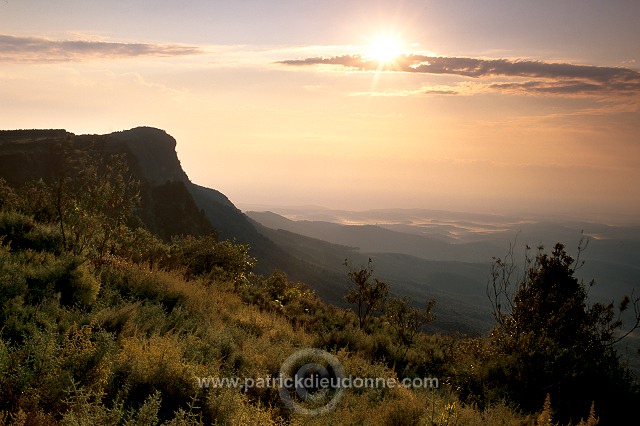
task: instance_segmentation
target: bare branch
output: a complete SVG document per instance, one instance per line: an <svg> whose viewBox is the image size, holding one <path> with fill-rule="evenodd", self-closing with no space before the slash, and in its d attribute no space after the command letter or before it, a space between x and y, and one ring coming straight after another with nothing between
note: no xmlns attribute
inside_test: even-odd
<svg viewBox="0 0 640 426"><path fill-rule="evenodd" d="M640 297L634 298L635 289L633 289L630 298L626 299L624 300L628 303L629 300L630 299L634 310L635 323L626 333L614 341L607 344L611 346L621 341L628 336L634 331L640 327ZM622 313L626 308L626 303L623 301L620 308L618 318L618 322L621 322L620 317Z"/></svg>

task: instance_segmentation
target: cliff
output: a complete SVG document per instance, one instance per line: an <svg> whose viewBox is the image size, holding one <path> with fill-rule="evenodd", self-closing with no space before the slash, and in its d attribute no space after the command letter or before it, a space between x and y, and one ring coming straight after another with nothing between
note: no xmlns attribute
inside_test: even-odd
<svg viewBox="0 0 640 426"><path fill-rule="evenodd" d="M81 156L84 152L107 159L113 154L124 155L133 176L141 182L141 206L138 215L144 226L166 240L181 234L204 235L215 231L220 239L234 240L251 246L251 255L259 259L255 271L262 274L271 274L276 268L287 272L291 279L307 282L322 296L328 299L341 299L335 283L342 279L335 274L309 264L293 256L259 232L253 222L238 209L233 204L225 195L216 190L193 184L182 168L176 152L176 140L163 130L149 127L138 127L133 129L102 135L76 135L61 129L49 130L18 130L0 131L0 177L13 185L19 185L32 180L50 180L54 178L63 156Z"/></svg>

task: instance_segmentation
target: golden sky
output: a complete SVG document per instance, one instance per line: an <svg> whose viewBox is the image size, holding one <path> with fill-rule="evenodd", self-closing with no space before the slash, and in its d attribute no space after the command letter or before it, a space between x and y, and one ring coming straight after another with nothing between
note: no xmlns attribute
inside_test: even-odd
<svg viewBox="0 0 640 426"><path fill-rule="evenodd" d="M440 1L241 1L235 2L158 0L125 2L8 0L0 3L0 128L63 128L75 133L104 133L145 125L162 128L177 139L182 166L194 182L221 190L236 204L311 205L350 209L413 207L483 212L558 213L613 222L635 220L640 212L640 26L640 2L634 1Z"/></svg>

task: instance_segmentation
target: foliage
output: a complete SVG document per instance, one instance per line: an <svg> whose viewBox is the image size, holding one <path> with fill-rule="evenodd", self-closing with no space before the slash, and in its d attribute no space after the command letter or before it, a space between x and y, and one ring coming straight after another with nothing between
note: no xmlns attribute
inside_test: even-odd
<svg viewBox="0 0 640 426"><path fill-rule="evenodd" d="M31 247L35 249L63 250L75 255L84 255L99 260L115 248L116 239L128 229L126 225L139 201L139 183L129 176L127 165L123 156L113 155L107 158L92 156L83 151L75 151L71 154L71 145L56 144L53 150L54 177L50 183L40 181L29 183L16 190L7 187L4 182L0 182L0 197L2 197L3 215L0 225L0 230L11 238L15 248L21 248L30 243L29 234L35 220L44 224L57 226L59 232L48 231L48 235L40 236L40 240L46 247ZM50 241L41 241L48 237Z"/></svg>
<svg viewBox="0 0 640 426"><path fill-rule="evenodd" d="M188 236L174 239L170 253L170 257L167 261L168 265L175 268L179 264L185 266L185 276L189 279L196 277L222 281L231 280L237 283L246 280L248 272L254 267L256 260L249 255L249 246L235 243L230 241L219 241L212 235L200 237Z"/></svg>
<svg viewBox="0 0 640 426"><path fill-rule="evenodd" d="M549 255L540 247L535 258L526 257L524 274L515 285L512 281L514 267L512 263L499 259L495 261L489 293L493 297L494 315L500 325L493 331L491 342L496 351L509 359L489 373L507 387L509 396L530 412L536 409L534 401L542 401L548 392L555 403L556 415L562 422L585 416L593 400L600 413L610 419L616 419L619 412L616 407L638 397L629 371L620 361L613 345L617 339L615 333L622 325L620 315L629 305L630 299L626 297L620 305L617 316L613 303L606 305L598 303L588 305L586 286L573 275L581 264L566 252L564 245L557 243ZM634 310L638 313L638 299L633 299ZM579 253L586 247L581 243Z"/></svg>
<svg viewBox="0 0 640 426"><path fill-rule="evenodd" d="M555 387L583 385L585 409L572 419L587 418L581 424L592 425L612 417L597 390L560 374L571 366L571 375L586 367L601 373L608 392L618 396L628 383L619 375L614 350L597 339L612 343L617 324L608 306L579 304L583 294L570 277L562 250L534 264L526 288L502 323L489 338L430 335L420 329L434 318L432 300L421 310L412 307L409 299L387 299L389 285L374 278L371 264L347 273L353 285L347 300L359 307L353 311L327 305L305 284L292 281L280 270L264 278L251 272L256 260L249 255L250 247L230 241L218 241L214 235L175 237L169 242L134 224L134 205L122 200L130 185L125 170L88 162L69 165L88 168L77 176L61 173L54 183L35 182L18 189L0 183L0 424L42 425L79 425L328 424L394 424L533 425L540 414L560 419L569 402ZM438 377L440 389L389 387L354 389L346 393L336 410L320 417L300 417L283 408L277 389L199 388L196 377L274 377L289 354L306 347L319 347L336 355L349 373L359 377L408 378ZM523 303L543 309L545 301L554 301L555 287L545 285L550 276L575 290L562 296L573 304L558 303L553 310L531 313ZM580 344L587 344L583 358L566 353L571 344L543 322L572 331ZM545 378L551 401L539 411L544 397L530 389ZM531 412L522 414L517 406L525 395L535 395ZM558 312L574 315L578 324L564 324ZM546 298L536 298L536 292L547 287Z"/></svg>
<svg viewBox="0 0 640 426"><path fill-rule="evenodd" d="M128 176L128 169L124 157L120 155L113 155L105 161L80 151L70 155L68 151L71 147L60 145L56 153L54 181L50 184L49 196L55 212L55 218L60 227L64 247L73 254L80 254L89 249L94 252L90 254L101 259L107 252L111 240L120 232L139 201L139 183Z"/></svg>
<svg viewBox="0 0 640 426"><path fill-rule="evenodd" d="M367 266L354 271L346 259L344 265L350 270L346 273L352 285L345 297L346 301L356 305L356 312L358 319L358 325L360 329L369 329L373 316L376 312L381 311L384 306L388 292L388 286L385 282L373 277L373 284L371 280L373 273L371 257L369 259Z"/></svg>
<svg viewBox="0 0 640 426"><path fill-rule="evenodd" d="M171 255L171 248L159 238L144 228L138 227L134 229L126 228L118 240L118 244L114 249L112 254L119 258L127 259L136 264L147 265L152 269L158 267L166 267Z"/></svg>
<svg viewBox="0 0 640 426"><path fill-rule="evenodd" d="M15 211L0 211L0 235L4 235L4 241L12 248L18 250L32 249L38 251L47 251L53 253L59 253L62 249L62 238L57 228L52 225L39 223L29 216Z"/></svg>
<svg viewBox="0 0 640 426"><path fill-rule="evenodd" d="M397 335L401 343L406 346L405 354L414 342L415 338L422 327L428 323L435 320L435 314L431 313L435 303L434 298L425 303L424 311L412 307L410 298L405 297L403 298L393 298L387 303L385 315L389 323Z"/></svg>

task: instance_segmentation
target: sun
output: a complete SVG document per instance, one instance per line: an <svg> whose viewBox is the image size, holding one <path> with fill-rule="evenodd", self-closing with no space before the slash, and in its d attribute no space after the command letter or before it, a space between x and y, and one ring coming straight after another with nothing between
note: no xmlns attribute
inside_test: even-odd
<svg viewBox="0 0 640 426"><path fill-rule="evenodd" d="M382 64L387 64L393 61L397 57L402 54L402 44L399 38L393 35L387 34L379 35L370 42L368 50L365 55L366 57L374 60Z"/></svg>

